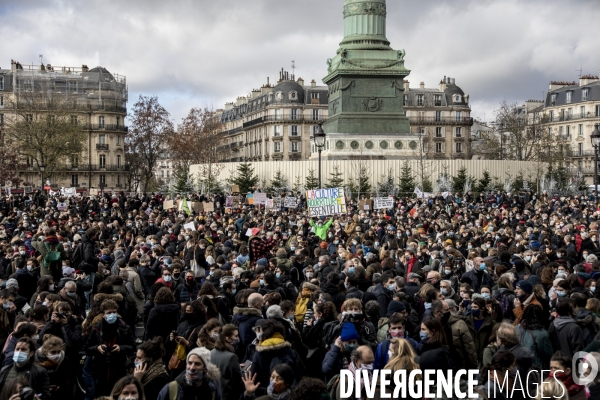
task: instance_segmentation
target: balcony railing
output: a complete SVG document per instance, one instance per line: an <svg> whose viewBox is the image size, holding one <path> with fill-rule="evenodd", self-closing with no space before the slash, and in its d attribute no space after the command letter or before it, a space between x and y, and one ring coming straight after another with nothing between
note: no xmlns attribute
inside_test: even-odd
<svg viewBox="0 0 600 400"><path fill-rule="evenodd" d="M130 168L129 165L115 165L109 164L102 166L95 164L82 164L74 165L68 164L64 164L56 167L57 170L74 171L80 171L85 172L90 171L129 171Z"/></svg>
<svg viewBox="0 0 600 400"><path fill-rule="evenodd" d="M257 118L253 120L244 123L242 127L246 128L267 122L292 122L312 121L316 123L324 121L327 119L327 116L319 115L321 116L316 116L312 115L308 116L300 114L283 114L279 115L269 115Z"/></svg>
<svg viewBox="0 0 600 400"><path fill-rule="evenodd" d="M88 129L95 130L117 131L122 132L128 132L128 126L119 125L113 124L90 124L92 125L88 125Z"/></svg>
<svg viewBox="0 0 600 400"><path fill-rule="evenodd" d="M592 118L598 118L600 117L598 114L597 116L595 112L586 112L588 113L578 114L571 114L565 113L565 115L555 115L551 120L548 116L546 122L562 122L566 121L583 119Z"/></svg>
<svg viewBox="0 0 600 400"><path fill-rule="evenodd" d="M100 143L97 143L96 145L96 149L99 150L103 150L108 151L109 149L109 144L103 143L105 144Z"/></svg>
<svg viewBox="0 0 600 400"><path fill-rule="evenodd" d="M473 118L467 117L462 117L458 118L454 117L439 117L431 116L433 117L428 117L410 116L409 119L410 123L414 125L424 124L441 125L465 125L472 126L474 122Z"/></svg>

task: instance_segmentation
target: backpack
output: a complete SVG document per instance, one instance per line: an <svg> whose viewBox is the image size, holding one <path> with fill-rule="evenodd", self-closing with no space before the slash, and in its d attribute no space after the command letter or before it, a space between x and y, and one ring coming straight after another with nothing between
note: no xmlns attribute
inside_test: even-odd
<svg viewBox="0 0 600 400"><path fill-rule="evenodd" d="M47 243L48 242L44 242L45 250L46 248L46 253L44 257L43 258L43 262L45 267L48 267L50 263L60 261L61 259L61 255L59 251L57 251L58 243L53 250Z"/></svg>
<svg viewBox="0 0 600 400"><path fill-rule="evenodd" d="M178 383L175 381L171 381L168 385L168 395L169 395L168 399L171 400L176 400L178 396L178 388L179 390Z"/></svg>
<svg viewBox="0 0 600 400"><path fill-rule="evenodd" d="M498 301L499 304L503 312L504 317L508 317L509 316L512 309L510 301L508 297L508 295L501 293L494 296L495 300Z"/></svg>

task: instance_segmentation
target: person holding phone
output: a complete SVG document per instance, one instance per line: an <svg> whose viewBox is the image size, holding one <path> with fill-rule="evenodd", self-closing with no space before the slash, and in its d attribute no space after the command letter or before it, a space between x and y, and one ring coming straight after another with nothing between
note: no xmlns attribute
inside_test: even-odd
<svg viewBox="0 0 600 400"><path fill-rule="evenodd" d="M162 337L156 337L153 339L145 342L140 345L137 350L134 362L135 363L134 376L142 385L146 400L156 400L161 390L169 381L169 375L164 366L162 359L165 353Z"/></svg>

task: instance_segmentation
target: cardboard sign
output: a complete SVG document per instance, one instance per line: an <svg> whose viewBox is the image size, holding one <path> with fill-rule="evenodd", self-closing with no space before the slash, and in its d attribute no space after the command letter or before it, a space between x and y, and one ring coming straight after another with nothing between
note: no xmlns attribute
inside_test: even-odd
<svg viewBox="0 0 600 400"><path fill-rule="evenodd" d="M225 207L230 208L233 206L234 197L233 196L229 196L227 197L226 198Z"/></svg>
<svg viewBox="0 0 600 400"><path fill-rule="evenodd" d="M203 209L203 204L199 202L192 202L191 205L191 210L195 212L199 213L203 212L204 208Z"/></svg>
<svg viewBox="0 0 600 400"><path fill-rule="evenodd" d="M61 195L64 196L68 197L72 197L76 195L76 188L72 187L74 188L61 188Z"/></svg>
<svg viewBox="0 0 600 400"><path fill-rule="evenodd" d="M190 229L190 230L194 231L196 230L194 222L191 222L184 224L183 229L184 227L184 230Z"/></svg>
<svg viewBox="0 0 600 400"><path fill-rule="evenodd" d="M309 210L309 216L312 217L328 216L342 213L346 213L346 206L345 201L344 188L329 188L331 189L308 190L306 193L307 202Z"/></svg>
<svg viewBox="0 0 600 400"><path fill-rule="evenodd" d="M274 200L272 199L267 199L265 205L265 207L269 209L273 209L274 207Z"/></svg>
<svg viewBox="0 0 600 400"><path fill-rule="evenodd" d="M394 199L390 197L383 197L379 198L375 198L374 201L374 209L392 209L394 206Z"/></svg>
<svg viewBox="0 0 600 400"><path fill-rule="evenodd" d="M364 199L366 200L360 200L358 204L358 209L368 211L373 209L373 200L369 199Z"/></svg>
<svg viewBox="0 0 600 400"><path fill-rule="evenodd" d="M59 211L63 211L67 209L67 204L63 202L59 202L58 204L57 202L57 210Z"/></svg>
<svg viewBox="0 0 600 400"><path fill-rule="evenodd" d="M252 193L248 193L246 197L249 205L253 205L254 203L254 195Z"/></svg>
<svg viewBox="0 0 600 400"><path fill-rule="evenodd" d="M265 205L267 200L267 194L265 193L261 193L255 192L253 197L254 199L254 204L257 205Z"/></svg>
<svg viewBox="0 0 600 400"><path fill-rule="evenodd" d="M167 200L169 201L164 201L163 205L163 209L166 210L173 208L175 208L175 202L172 200Z"/></svg>
<svg viewBox="0 0 600 400"><path fill-rule="evenodd" d="M204 213L205 212L214 212L214 204L212 203L202 203Z"/></svg>
<svg viewBox="0 0 600 400"><path fill-rule="evenodd" d="M233 184L232 186L231 184L231 193L238 193L240 192L239 185L237 185Z"/></svg>
<svg viewBox="0 0 600 400"><path fill-rule="evenodd" d="M284 207L289 208L296 208L297 203L297 199L294 197L285 197L284 200Z"/></svg>
<svg viewBox="0 0 600 400"><path fill-rule="evenodd" d="M90 188L89 191L89 195L92 196L97 196L99 194L99 190L94 188Z"/></svg>

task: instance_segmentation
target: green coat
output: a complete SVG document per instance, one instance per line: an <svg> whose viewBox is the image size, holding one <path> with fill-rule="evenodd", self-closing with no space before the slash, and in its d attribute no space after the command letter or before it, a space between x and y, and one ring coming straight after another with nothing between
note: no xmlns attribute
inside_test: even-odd
<svg viewBox="0 0 600 400"><path fill-rule="evenodd" d="M328 221L321 226L320 227L316 224L315 224L313 220L309 220L309 222L310 226L314 228L315 234L318 237L322 240L327 240L327 231L332 224L333 222L333 218L330 218L329 221Z"/></svg>
<svg viewBox="0 0 600 400"><path fill-rule="evenodd" d="M476 330L473 316L469 315L465 320L466 322L474 342L478 361L483 360L483 352L488 344L491 333L493 327L493 323L491 317L486 316L482 325L478 331Z"/></svg>
<svg viewBox="0 0 600 400"><path fill-rule="evenodd" d="M517 335L522 346L530 349L535 354L535 365L541 368L549 369L550 362L553 352L553 346L548 332L544 329L528 330L519 325L516 327Z"/></svg>

